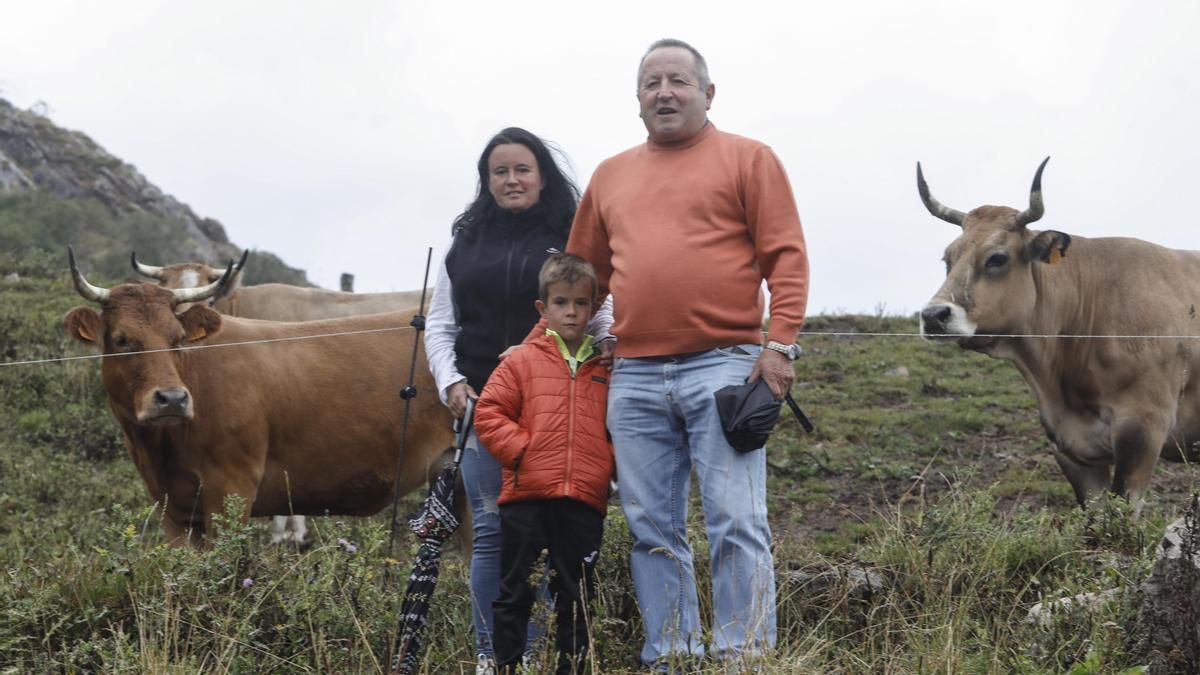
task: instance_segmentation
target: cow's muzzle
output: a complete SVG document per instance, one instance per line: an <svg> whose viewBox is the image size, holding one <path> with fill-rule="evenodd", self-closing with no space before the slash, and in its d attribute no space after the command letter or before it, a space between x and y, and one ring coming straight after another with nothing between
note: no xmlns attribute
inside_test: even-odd
<svg viewBox="0 0 1200 675"><path fill-rule="evenodd" d="M930 303L921 312L921 334L927 337L951 336L960 338L973 336L976 332L977 327L974 322L969 319L964 308L954 303Z"/></svg>
<svg viewBox="0 0 1200 675"><path fill-rule="evenodd" d="M947 332L946 328L952 314L951 306L943 304L933 304L925 307L920 314L921 320L921 331L923 335L943 335Z"/></svg>
<svg viewBox="0 0 1200 675"><path fill-rule="evenodd" d="M192 404L189 392L185 388L156 389L151 397L148 413L143 420L150 422L164 422L175 421L181 418L192 418Z"/></svg>

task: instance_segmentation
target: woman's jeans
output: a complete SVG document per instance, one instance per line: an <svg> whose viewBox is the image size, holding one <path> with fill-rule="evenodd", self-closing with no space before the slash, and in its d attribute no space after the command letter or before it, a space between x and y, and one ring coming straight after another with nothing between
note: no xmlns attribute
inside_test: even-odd
<svg viewBox="0 0 1200 675"><path fill-rule="evenodd" d="M762 652L773 647L776 640L776 605L770 530L767 519L765 450L737 453L724 438L713 395L722 386L745 382L762 348L757 345L743 345L671 357L617 358L613 365L607 422L614 441L622 506L634 541L630 567L645 628L645 643L640 656L645 665L676 655L700 657L704 654L692 553L686 530L691 474L697 474L710 549L714 624L710 652L718 659Z"/></svg>
<svg viewBox="0 0 1200 675"><path fill-rule="evenodd" d="M470 583L476 654L493 655L492 629L494 625L492 605L498 596L501 576L500 561L501 548L500 519L497 503L501 487L501 466L481 444L473 430L463 452L460 469L471 509L473 533L473 547L470 572ZM541 635L540 627L530 622L527 645L533 645L536 638Z"/></svg>

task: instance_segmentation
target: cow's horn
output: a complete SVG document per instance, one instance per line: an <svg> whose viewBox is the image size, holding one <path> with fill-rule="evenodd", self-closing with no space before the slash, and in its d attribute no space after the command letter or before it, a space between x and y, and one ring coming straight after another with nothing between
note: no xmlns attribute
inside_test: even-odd
<svg viewBox="0 0 1200 675"><path fill-rule="evenodd" d="M1032 184L1030 196L1030 207L1016 216L1015 224L1019 227L1023 227L1040 219L1044 213L1044 206L1041 187L1042 172L1050 158L1048 155L1039 166L1037 170Z"/></svg>
<svg viewBox="0 0 1200 675"><path fill-rule="evenodd" d="M162 280L164 276L163 267L146 265L137 260L136 256L136 252L131 252L131 265L136 272L144 276L157 279Z"/></svg>
<svg viewBox="0 0 1200 675"><path fill-rule="evenodd" d="M249 252L246 248L238 261L232 265L233 275L235 275L243 271ZM225 275L229 268L210 268L212 273L217 276L220 277Z"/></svg>
<svg viewBox="0 0 1200 675"><path fill-rule="evenodd" d="M932 197L923 175L920 162L917 162L917 176L918 188L922 201L931 214L940 219L952 223L961 227L965 216L963 212L945 206Z"/></svg>
<svg viewBox="0 0 1200 675"><path fill-rule="evenodd" d="M244 249L243 253L237 263L233 265L234 274L240 273L244 269L249 253L249 249Z"/></svg>
<svg viewBox="0 0 1200 675"><path fill-rule="evenodd" d="M107 289L95 286L89 283L78 269L72 247L68 246L68 253L69 263L75 287L79 294L86 299L99 303L103 303L109 299L110 291Z"/></svg>
<svg viewBox="0 0 1200 675"><path fill-rule="evenodd" d="M203 286L194 288L178 289L172 290L177 304L200 302L219 294L232 275L233 271L233 261L231 260L230 265L216 282Z"/></svg>

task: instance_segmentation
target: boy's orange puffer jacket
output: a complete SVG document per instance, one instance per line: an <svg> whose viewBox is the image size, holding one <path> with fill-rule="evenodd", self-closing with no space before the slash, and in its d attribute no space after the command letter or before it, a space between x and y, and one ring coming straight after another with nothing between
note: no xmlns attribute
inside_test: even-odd
<svg viewBox="0 0 1200 675"><path fill-rule="evenodd" d="M503 482L498 504L526 500L569 497L587 503L602 513L606 512L610 478L614 469L613 449L607 437L605 420L610 371L593 357L579 365L573 379L553 336L547 335L527 343L503 360L487 382L475 410L474 425L480 440L502 466Z"/></svg>

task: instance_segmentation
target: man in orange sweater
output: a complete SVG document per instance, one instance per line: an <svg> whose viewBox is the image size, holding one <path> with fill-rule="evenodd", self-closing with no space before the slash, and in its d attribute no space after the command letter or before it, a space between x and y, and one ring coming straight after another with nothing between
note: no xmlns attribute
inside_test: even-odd
<svg viewBox="0 0 1200 675"><path fill-rule="evenodd" d="M603 162L594 173L576 215L566 250L592 261L598 276L600 297L611 291L614 307L615 359L609 396L608 424L615 447L622 505L634 539L631 566L645 629L642 662L661 669L704 654L692 558L685 528L692 470L698 477L710 546L714 621L709 654L721 660L749 659L775 645L775 589L766 503L765 451L738 453L725 441L712 393L721 387L763 378L780 400L794 382L795 339L806 315L808 263L800 219L782 163L766 144L717 130L706 117L716 91L698 50L678 40L660 40L650 47L639 66L637 95L648 140ZM763 279L770 290L770 330L763 345Z"/></svg>
<svg viewBox="0 0 1200 675"><path fill-rule="evenodd" d="M588 647L587 604L594 592L594 569L600 547L614 460L605 425L609 370L592 350L592 337L584 332L595 306L597 282L594 270L585 259L566 253L557 253L548 258L539 275L539 299L535 303L547 326L545 334L505 358L487 381L476 408L474 420L478 437L502 466L502 487L498 502L501 522L501 587L494 608L493 644L500 673L514 672L524 653L527 625L538 586L529 582L543 550L547 550L551 574L550 590L555 599L558 673L583 672L583 659Z"/></svg>

